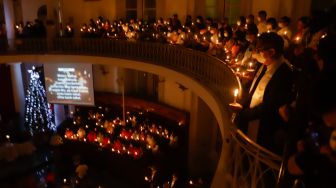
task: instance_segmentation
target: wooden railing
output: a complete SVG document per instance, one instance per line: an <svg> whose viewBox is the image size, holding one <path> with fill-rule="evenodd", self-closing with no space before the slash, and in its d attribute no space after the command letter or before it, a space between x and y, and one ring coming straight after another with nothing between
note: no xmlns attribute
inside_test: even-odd
<svg viewBox="0 0 336 188"><path fill-rule="evenodd" d="M169 68L188 76L197 81L212 92L218 99L222 106L227 106L232 99L232 92L234 88L241 88L239 80L235 75L231 68L222 61L217 58L202 52L190 49L177 45L171 45L158 43L140 42L132 42L120 40L98 39L55 38L51 40L41 39L20 39L16 40L14 49L0 48L0 54L8 55L23 54L60 54L83 55L114 57L136 60ZM265 173L271 172L276 177L280 169L281 157L274 154L252 141L238 129L232 128L232 162L227 164L232 173L232 187L250 187L254 188L261 187L265 187L264 178Z"/></svg>

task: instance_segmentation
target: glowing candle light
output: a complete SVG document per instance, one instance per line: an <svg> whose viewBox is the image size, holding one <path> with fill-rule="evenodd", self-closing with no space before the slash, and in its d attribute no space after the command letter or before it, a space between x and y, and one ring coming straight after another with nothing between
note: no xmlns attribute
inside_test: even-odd
<svg viewBox="0 0 336 188"><path fill-rule="evenodd" d="M234 103L238 102L237 101L237 99L239 91L240 90L236 89L234 91Z"/></svg>
<svg viewBox="0 0 336 188"><path fill-rule="evenodd" d="M6 139L10 142L10 135L6 135Z"/></svg>

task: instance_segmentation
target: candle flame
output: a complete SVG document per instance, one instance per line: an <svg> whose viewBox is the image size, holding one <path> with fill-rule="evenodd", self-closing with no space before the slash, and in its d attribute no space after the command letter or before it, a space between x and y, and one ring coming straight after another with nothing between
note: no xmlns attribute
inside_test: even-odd
<svg viewBox="0 0 336 188"><path fill-rule="evenodd" d="M234 97L237 97L239 92L238 88L237 90L236 88L234 91Z"/></svg>

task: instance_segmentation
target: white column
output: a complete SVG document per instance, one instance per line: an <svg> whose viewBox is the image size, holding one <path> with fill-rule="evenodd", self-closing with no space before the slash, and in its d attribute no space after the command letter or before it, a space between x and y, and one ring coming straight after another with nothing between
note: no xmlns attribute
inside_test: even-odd
<svg viewBox="0 0 336 188"><path fill-rule="evenodd" d="M56 127L60 125L66 118L64 107L64 105L60 104L54 104L54 109L55 119L55 123Z"/></svg>
<svg viewBox="0 0 336 188"><path fill-rule="evenodd" d="M70 113L66 115L70 118L73 118L73 114L75 113L75 105L68 105L68 113Z"/></svg>
<svg viewBox="0 0 336 188"><path fill-rule="evenodd" d="M47 39L49 39L48 42L48 46L52 46L50 38L51 39L53 38L58 34L57 31L56 23L58 23L58 19L59 18L55 17L55 11L57 11L57 7L58 5L56 1L57 0L48 0L47 3L47 21L46 25L47 33Z"/></svg>
<svg viewBox="0 0 336 188"><path fill-rule="evenodd" d="M190 111L189 137L188 165L189 173L193 176L202 176L214 172L216 168L217 163L219 159L219 154L216 153L216 142L218 129L217 128L217 122L212 112L204 101L197 96L193 94L192 101L192 107Z"/></svg>
<svg viewBox="0 0 336 188"><path fill-rule="evenodd" d="M25 110L25 95L23 81L22 77L21 64L22 63L18 62L16 63L10 63L11 78L12 82L13 95L15 106L15 111L19 113L20 115L20 119L23 119Z"/></svg>
<svg viewBox="0 0 336 188"><path fill-rule="evenodd" d="M59 32L58 34L61 36L63 36L63 29L65 26L63 22L63 0L58 0L57 5L57 14L58 18Z"/></svg>
<svg viewBox="0 0 336 188"><path fill-rule="evenodd" d="M9 50L14 50L15 46L14 47L15 33L14 29L15 21L15 17L14 13L13 0L3 0L4 11L5 17L6 28L6 32L9 48Z"/></svg>

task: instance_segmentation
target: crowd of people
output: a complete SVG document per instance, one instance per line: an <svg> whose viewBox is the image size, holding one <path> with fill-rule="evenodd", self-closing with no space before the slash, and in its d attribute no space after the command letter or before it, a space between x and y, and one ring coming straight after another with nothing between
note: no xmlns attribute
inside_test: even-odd
<svg viewBox="0 0 336 188"><path fill-rule="evenodd" d="M336 111L335 92L333 87L336 83L335 73L336 57L333 52L336 46L335 24L328 21L328 16L334 16L334 8L328 13L321 11L314 11L310 17L299 18L297 34L290 38L292 32L287 28L289 23L288 18L284 16L278 24L280 29L276 28L275 19L265 18L265 11L259 11L257 30L247 27L246 35L248 40L251 41L249 48L243 52L242 58L234 59L233 63L229 62L230 66L235 68L236 74L240 77L243 84L243 89L239 109L235 105L233 109L239 114L235 120L236 125L260 145L275 153L282 156L287 165L285 179L282 183L282 187L290 187L294 181L297 187L331 187L335 186L336 155L335 142L336 120ZM241 71L247 54L254 61L248 60L247 71ZM249 71L251 63L257 62L257 68ZM266 24L263 28L261 24Z"/></svg>
<svg viewBox="0 0 336 188"><path fill-rule="evenodd" d="M335 7L331 7L329 11L312 11L311 15L300 17L297 21L297 25L293 28L291 19L286 16L277 19L273 17L267 17L267 12L262 10L258 12L257 21L255 21L254 15L241 16L236 24L229 24L227 20L219 21L199 16L194 20L188 15L183 25L176 14L165 20L161 18L152 22L145 22L141 20L130 20L126 22L119 20L111 22L100 16L95 22L92 18L89 24L84 24L80 31L82 38L105 38L113 40L145 41L160 42L175 45L180 45L208 53L221 59L227 63L241 80L243 88L239 102L242 108L238 108L238 115L235 121L236 125L259 144L273 152L283 156L285 161L288 161L288 178L287 183L293 183L293 179L300 178L305 187L315 187L321 185L329 186L333 185L333 173L336 168L336 152L333 133L336 129L336 109L335 94L332 87L336 84L335 73L336 58L332 51L336 48L336 25L333 19L327 18L335 18Z"/></svg>
<svg viewBox="0 0 336 188"><path fill-rule="evenodd" d="M294 27L291 18L284 16L280 18L269 17L264 10L259 10L256 21L254 15L242 16L233 24L229 24L227 19L220 21L199 16L194 19L188 15L184 23L179 18L177 14L167 19L161 18L151 21L129 19L127 22L121 19L113 21L100 17L96 20L90 19L88 24L83 24L79 31L82 38L104 38L111 40L148 41L179 45L202 51L219 58L226 62L240 79L243 87L238 102L241 103L241 108L236 108L238 116L235 120L236 125L259 144L275 153L284 156L284 160L288 160L288 171L291 178L300 178L305 187L322 187L332 187L336 166L336 149L335 145L336 117L336 94L333 87L336 83L336 57L333 51L336 47L336 6L332 6L328 11L312 11L310 15L299 17ZM68 23L62 33L62 37L74 37L77 31Z"/></svg>
<svg viewBox="0 0 336 188"><path fill-rule="evenodd" d="M174 187L187 186L194 187L201 184L194 179L191 185L186 179L187 175L184 169L186 164L185 155L187 149L186 144L184 139L187 138L185 131L186 127L176 122L169 121L156 116L155 121L148 112L143 112L135 110L125 112L125 121L120 116L120 112L116 108L103 106L97 107L77 107L72 118L62 124L58 129L58 133L63 139L65 144L70 143L78 143L89 147L94 146L103 151L110 152L113 158L118 158L120 164L125 163L124 166L129 166L130 161L139 167L132 166L136 169L140 170L134 178L130 173L128 179L141 179L143 184L138 187L155 187L170 186ZM86 166L82 166L84 175L87 170ZM84 178L78 178L78 183ZM81 155L86 155L82 150ZM113 164L112 159L109 163ZM79 172L82 172L80 167Z"/></svg>
<svg viewBox="0 0 336 188"><path fill-rule="evenodd" d="M38 19L35 19L34 22L30 21L28 21L24 24L25 23L20 23L15 25L15 37L18 38L41 38L46 37L47 34L46 27L42 20Z"/></svg>

